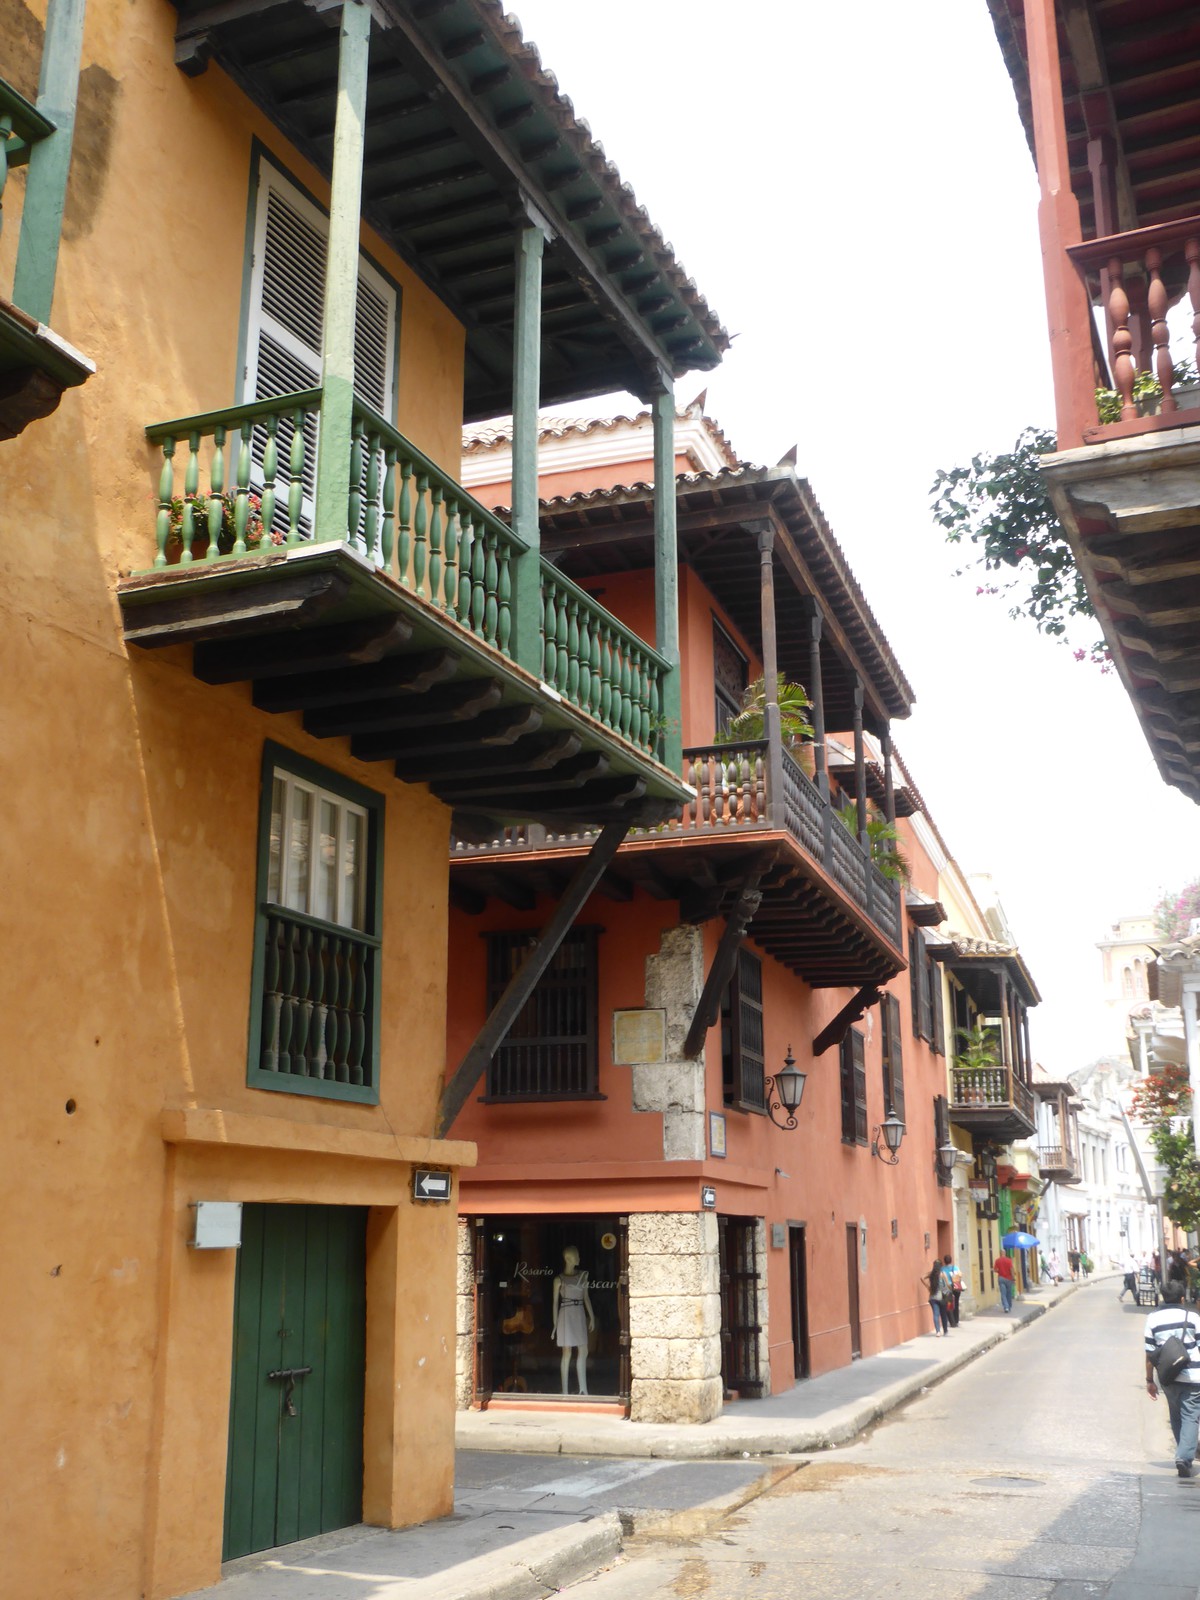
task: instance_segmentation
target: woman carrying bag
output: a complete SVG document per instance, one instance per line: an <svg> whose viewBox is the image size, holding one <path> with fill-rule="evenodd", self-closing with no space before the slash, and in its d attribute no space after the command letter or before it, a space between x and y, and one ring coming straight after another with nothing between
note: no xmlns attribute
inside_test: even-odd
<svg viewBox="0 0 1200 1600"><path fill-rule="evenodd" d="M946 1309L945 1284L942 1262L935 1260L929 1274L920 1280L925 1285L933 1318L935 1336L942 1337L949 1329Z"/></svg>

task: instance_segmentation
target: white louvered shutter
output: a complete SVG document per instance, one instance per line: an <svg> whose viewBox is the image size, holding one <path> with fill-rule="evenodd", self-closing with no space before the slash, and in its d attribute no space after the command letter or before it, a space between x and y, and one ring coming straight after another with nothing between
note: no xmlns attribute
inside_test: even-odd
<svg viewBox="0 0 1200 1600"><path fill-rule="evenodd" d="M324 284L329 219L265 160L260 166L244 383L244 400L263 399L316 386L320 383ZM355 391L361 400L389 419L392 411L397 304L395 289L367 262L360 257L355 330ZM304 496L301 521L305 536L311 531L318 429L315 416L305 422ZM278 440L281 475L285 477L292 437L291 424L282 424ZM257 480L261 481L261 461L267 435L259 428L252 443Z"/></svg>

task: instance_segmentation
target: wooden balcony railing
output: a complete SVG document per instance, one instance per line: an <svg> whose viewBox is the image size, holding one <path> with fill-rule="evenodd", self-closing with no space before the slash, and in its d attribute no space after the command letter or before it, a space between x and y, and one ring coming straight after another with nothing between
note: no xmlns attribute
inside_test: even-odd
<svg viewBox="0 0 1200 1600"><path fill-rule="evenodd" d="M968 1068L954 1066L951 1070L951 1110L961 1109L1014 1106L1031 1124L1035 1119L1033 1093L1029 1087L1014 1076L1010 1069L1004 1067Z"/></svg>
<svg viewBox="0 0 1200 1600"><path fill-rule="evenodd" d="M0 226L2 222L3 197L9 170L27 163L33 145L57 131L55 123L26 99L7 81L0 77Z"/></svg>
<svg viewBox="0 0 1200 1600"><path fill-rule="evenodd" d="M1068 1145L1038 1145L1039 1168L1043 1171L1055 1170L1060 1171L1075 1171L1077 1163L1074 1150Z"/></svg>
<svg viewBox="0 0 1200 1600"><path fill-rule="evenodd" d="M858 841L835 816L833 808L788 752L783 752L783 790L779 807L771 785L767 741L757 740L737 744L688 748L683 753L683 778L697 791L694 799L685 804L681 817L658 827L658 836L727 836L777 828L789 832L805 852L826 871L846 897L896 946L900 946L900 907L896 887L869 858ZM591 833L553 833L537 826L501 829L494 838L479 844L454 839L451 852L458 859L552 847L566 848L589 840ZM645 836L639 829L629 837Z"/></svg>
<svg viewBox="0 0 1200 1600"><path fill-rule="evenodd" d="M1173 390L1177 375L1169 347L1167 311L1186 289L1191 304L1197 353L1196 366L1200 372L1200 217L1192 217L1071 245L1066 251L1085 281L1092 304L1105 306L1109 330L1109 356L1112 384L1122 399L1120 421L1085 429L1087 439L1100 439L1112 433L1127 434L1200 421L1200 410L1182 408ZM1163 392L1155 416L1141 415L1133 394L1137 372L1152 370Z"/></svg>
<svg viewBox="0 0 1200 1600"><path fill-rule="evenodd" d="M344 510L319 525L314 497L323 391L312 389L147 427L146 434L161 450L154 569L277 556L303 544L349 543L393 581L504 657L512 658L513 599L517 563L533 556L525 542L374 411L355 403L349 497ZM662 744L662 680L670 664L591 597L539 556L539 630L544 679L558 694L645 754L657 756ZM180 444L186 453L182 484L178 484L174 457Z"/></svg>

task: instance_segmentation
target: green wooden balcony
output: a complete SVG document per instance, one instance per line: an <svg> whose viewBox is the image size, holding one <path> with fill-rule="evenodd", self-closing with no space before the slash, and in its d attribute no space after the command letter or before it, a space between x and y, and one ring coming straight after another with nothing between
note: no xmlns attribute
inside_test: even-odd
<svg viewBox="0 0 1200 1600"><path fill-rule="evenodd" d="M311 389L147 427L157 458L157 506L149 565L120 586L127 640L146 648L181 642L196 644L196 673L211 682L250 677L263 709L303 711L310 733L347 737L362 760L393 760L400 777L427 782L461 813L460 826L501 816L601 820L630 806L649 824L676 813L688 791L662 764L662 683L668 662L521 539L378 414L354 404L348 498L331 510L317 500L322 390ZM522 614L517 601L521 563L537 561L536 604Z"/></svg>

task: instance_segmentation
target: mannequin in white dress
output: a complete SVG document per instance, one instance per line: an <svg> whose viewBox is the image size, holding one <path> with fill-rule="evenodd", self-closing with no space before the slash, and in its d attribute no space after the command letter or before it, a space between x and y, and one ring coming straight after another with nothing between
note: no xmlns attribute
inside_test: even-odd
<svg viewBox="0 0 1200 1600"><path fill-rule="evenodd" d="M588 1393L587 1378L588 1335L594 1330L595 1321L588 1291L588 1274L579 1268L579 1251L574 1245L569 1245L563 1249L563 1272L554 1278L552 1294L552 1319L555 1342L561 1349L561 1391L565 1396L569 1391L569 1370L571 1351L575 1350L578 1391L582 1396Z"/></svg>

